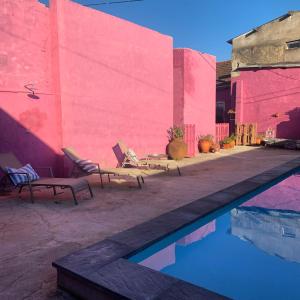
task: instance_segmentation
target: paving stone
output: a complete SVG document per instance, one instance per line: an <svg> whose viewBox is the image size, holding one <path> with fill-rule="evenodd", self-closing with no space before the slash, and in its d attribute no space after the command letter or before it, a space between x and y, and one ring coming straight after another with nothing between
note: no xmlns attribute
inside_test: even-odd
<svg viewBox="0 0 300 300"><path fill-rule="evenodd" d="M57 260L52 264L56 267L59 267L73 272L81 275L85 275L90 273L100 268L104 265L111 262L132 252L132 249L126 245L113 241L107 239L88 247L75 252L71 254Z"/></svg>
<svg viewBox="0 0 300 300"><path fill-rule="evenodd" d="M174 171L171 176L165 174L157 175L149 172L150 176L145 177L145 183L142 190L136 189L136 180L124 181L113 178L111 183L105 182L105 189L100 189L99 180L95 175L88 178L92 186L95 198L91 199L88 193L78 193L79 206L74 206L71 193L66 190L54 198L51 190L40 190L35 192L35 204L30 203L29 193L25 190L19 198L16 193L0 195L0 284L1 288L0 299L42 299L61 300L61 297L56 297L56 270L50 266L52 262L77 250L99 242L107 237L160 215L196 200L196 203L186 206L183 211L191 214L181 215L181 224L194 218L194 214L204 215L217 207L218 203L202 202L196 199L215 192L242 180L263 172L293 159L292 163L288 162L285 166L295 166L300 165L299 152L284 150L268 150L249 147L235 147L234 149L214 154L201 155L179 162L182 169L183 176L179 178ZM275 177L272 173L266 173L270 178ZM164 226L157 226L158 230L163 230ZM171 229L166 226L166 233ZM105 263L110 263L110 257ZM157 231L160 236L162 231ZM102 261L98 260L100 266Z"/></svg>
<svg viewBox="0 0 300 300"><path fill-rule="evenodd" d="M119 259L110 264L106 265L102 268L88 276L89 280L98 285L100 285L116 293L133 300L138 300L153 299L176 283L178 280L172 277L165 275L164 274L134 263L132 263L124 259Z"/></svg>
<svg viewBox="0 0 300 300"><path fill-rule="evenodd" d="M206 289L195 286L186 282L180 281L171 286L171 287L156 298L158 300L221 300L230 299L228 298L212 292Z"/></svg>

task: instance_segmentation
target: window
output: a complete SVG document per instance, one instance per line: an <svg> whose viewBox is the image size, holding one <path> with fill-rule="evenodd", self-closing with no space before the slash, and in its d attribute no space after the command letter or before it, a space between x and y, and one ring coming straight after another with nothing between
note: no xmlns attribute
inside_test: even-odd
<svg viewBox="0 0 300 300"><path fill-rule="evenodd" d="M287 44L287 48L289 49L300 48L300 40L294 40L296 41L292 41L285 43Z"/></svg>
<svg viewBox="0 0 300 300"><path fill-rule="evenodd" d="M216 106L216 122L219 123L224 123L225 121L225 102L223 101L217 101Z"/></svg>

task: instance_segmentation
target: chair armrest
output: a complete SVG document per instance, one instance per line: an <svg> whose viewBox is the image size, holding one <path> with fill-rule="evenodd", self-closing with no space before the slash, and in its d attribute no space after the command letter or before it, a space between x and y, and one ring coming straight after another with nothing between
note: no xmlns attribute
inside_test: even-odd
<svg viewBox="0 0 300 300"><path fill-rule="evenodd" d="M14 173L10 172L5 173L8 175L8 176L17 174L21 175L25 175L27 179L27 184L29 184L30 186L31 181L28 173L22 172L12 172Z"/></svg>
<svg viewBox="0 0 300 300"><path fill-rule="evenodd" d="M34 167L37 169L48 169L49 171L50 177L54 178L54 176L53 172L52 167Z"/></svg>

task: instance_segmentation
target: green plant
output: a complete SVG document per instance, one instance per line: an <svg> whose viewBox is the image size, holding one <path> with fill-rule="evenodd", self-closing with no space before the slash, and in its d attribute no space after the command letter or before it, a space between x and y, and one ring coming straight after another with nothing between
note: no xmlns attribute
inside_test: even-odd
<svg viewBox="0 0 300 300"><path fill-rule="evenodd" d="M204 141L213 142L213 137L214 139L213 135L207 134L209 135L201 135L198 137L198 141Z"/></svg>
<svg viewBox="0 0 300 300"><path fill-rule="evenodd" d="M228 137L231 141L235 141L236 139L236 135L232 134Z"/></svg>
<svg viewBox="0 0 300 300"><path fill-rule="evenodd" d="M168 135L169 142L170 141L177 138L183 138L184 136L184 129L182 127L176 126L172 126L174 127L170 127L167 131Z"/></svg>
<svg viewBox="0 0 300 300"><path fill-rule="evenodd" d="M223 139L222 144L230 144L231 143L233 139L231 137L227 137Z"/></svg>

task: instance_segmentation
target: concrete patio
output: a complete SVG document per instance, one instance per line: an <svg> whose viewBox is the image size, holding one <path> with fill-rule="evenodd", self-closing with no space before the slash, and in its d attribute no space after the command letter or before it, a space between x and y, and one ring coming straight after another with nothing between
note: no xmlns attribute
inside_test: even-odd
<svg viewBox="0 0 300 300"><path fill-rule="evenodd" d="M75 207L68 192L57 196L54 202L50 192L42 190L35 193L35 204L30 204L28 192L23 193L20 200L15 194L0 196L0 299L70 299L67 295L56 290L56 272L51 266L51 262L58 258L103 239L111 235L157 216L163 213L253 176L273 167L300 156L299 152L294 151L248 147L237 147L233 149L214 154L200 155L191 159L186 159L180 163L183 176L179 178L174 171L170 175L160 174L154 171L146 177L146 183L141 190L137 189L135 180L129 183L118 181L105 185L105 189L101 189L96 177L90 177L90 181L95 195L94 199L89 199L88 194L83 193L79 195L79 205Z"/></svg>

